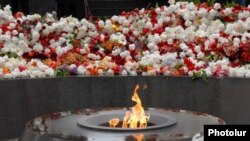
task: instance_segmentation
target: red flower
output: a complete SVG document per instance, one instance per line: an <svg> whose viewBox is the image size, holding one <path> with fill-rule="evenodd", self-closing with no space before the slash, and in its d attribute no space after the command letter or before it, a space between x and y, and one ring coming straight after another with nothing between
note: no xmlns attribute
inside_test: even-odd
<svg viewBox="0 0 250 141"><path fill-rule="evenodd" d="M239 67L241 64L240 60L236 59L238 60L233 61L230 65L232 67Z"/></svg>
<svg viewBox="0 0 250 141"><path fill-rule="evenodd" d="M118 66L116 66L111 69L113 70L115 75L119 75L120 71L120 67Z"/></svg>
<svg viewBox="0 0 250 141"><path fill-rule="evenodd" d="M17 19L22 17L23 15L24 17L24 13L20 12L18 12L14 14L14 18Z"/></svg>
<svg viewBox="0 0 250 141"><path fill-rule="evenodd" d="M143 29L141 34L145 36L146 34L150 32L150 29L146 28Z"/></svg>
<svg viewBox="0 0 250 141"><path fill-rule="evenodd" d="M215 76L224 76L228 75L228 70L223 70L221 63L220 65L219 63L216 67L214 72Z"/></svg>
<svg viewBox="0 0 250 141"><path fill-rule="evenodd" d="M240 56L243 62L250 62L250 43L244 43L246 44L241 43L240 46L240 51L242 52Z"/></svg>
<svg viewBox="0 0 250 141"><path fill-rule="evenodd" d="M151 22L153 25L157 23L157 14L155 10L151 10L151 14L150 12L151 16Z"/></svg>
<svg viewBox="0 0 250 141"><path fill-rule="evenodd" d="M54 61L50 61L48 64L48 65L50 68L54 68L54 70L57 66L57 63Z"/></svg>
<svg viewBox="0 0 250 141"><path fill-rule="evenodd" d="M3 34L10 29L8 29L9 23L7 23L5 24L0 25L0 27L2 30Z"/></svg>
<svg viewBox="0 0 250 141"><path fill-rule="evenodd" d="M3 48L4 46L4 44L2 43L0 43L0 48Z"/></svg>
<svg viewBox="0 0 250 141"><path fill-rule="evenodd" d="M26 68L23 66L18 66L20 72L23 72Z"/></svg>
<svg viewBox="0 0 250 141"><path fill-rule="evenodd" d="M244 52L241 54L241 58L243 62L250 62L250 52Z"/></svg>
<svg viewBox="0 0 250 141"><path fill-rule="evenodd" d="M162 26L157 27L154 31L156 33L161 34L164 30Z"/></svg>
<svg viewBox="0 0 250 141"><path fill-rule="evenodd" d="M116 55L118 56L112 56L112 58L117 65L124 65L125 63L125 59L120 56L121 55Z"/></svg>
<svg viewBox="0 0 250 141"><path fill-rule="evenodd" d="M189 71L190 70L194 70L195 69L195 65L189 58L185 58L184 61L184 62L186 65Z"/></svg>

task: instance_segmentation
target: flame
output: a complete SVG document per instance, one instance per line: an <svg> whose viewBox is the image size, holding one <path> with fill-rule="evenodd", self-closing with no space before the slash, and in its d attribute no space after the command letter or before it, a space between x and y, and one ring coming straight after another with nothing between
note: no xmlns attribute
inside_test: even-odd
<svg viewBox="0 0 250 141"><path fill-rule="evenodd" d="M144 137L144 135L142 134L135 134L137 135L133 135L133 136L136 140L137 141L143 141Z"/></svg>
<svg viewBox="0 0 250 141"><path fill-rule="evenodd" d="M123 119L122 128L146 128L149 120L149 115L146 115L140 99L138 95L139 85L136 85L135 90L134 88L134 93L132 97L132 101L136 102L136 105L132 107L132 112L128 111L128 113L127 111ZM113 119L112 118L109 122L110 127L116 127L119 123L119 119L117 118ZM115 123L117 124L114 124Z"/></svg>
<svg viewBox="0 0 250 141"><path fill-rule="evenodd" d="M109 122L110 127L114 127L113 128L117 126L118 125L120 120L118 119L120 118L113 118L115 119L111 119Z"/></svg>

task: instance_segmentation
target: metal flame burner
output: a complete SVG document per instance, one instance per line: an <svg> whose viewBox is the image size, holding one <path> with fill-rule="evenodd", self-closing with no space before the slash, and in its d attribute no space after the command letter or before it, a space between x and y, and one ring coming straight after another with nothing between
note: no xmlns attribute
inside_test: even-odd
<svg viewBox="0 0 250 141"><path fill-rule="evenodd" d="M173 117L166 114L160 113L154 113L150 114L149 126L145 128L122 128L116 127L118 128L112 128L108 127L108 123L107 123L110 119L117 118L119 118L121 122L122 121L126 111L116 110L112 111L110 111L103 113L99 113L89 116L87 116L78 120L78 124L83 127L93 129L99 130L118 131L137 131L150 130L164 128L174 125L176 123L176 119Z"/></svg>
<svg viewBox="0 0 250 141"><path fill-rule="evenodd" d="M123 116L128 109L126 108L111 108L109 109L88 109L73 111L69 111L51 114L42 116L35 119L27 123L26 129L23 135L18 141L70 141L74 140L89 141L142 141L137 138L142 137L144 141L161 141L165 140L178 141L191 141L194 135L203 133L203 125L208 124L224 124L224 121L221 119L207 114L201 113L182 110L170 109L153 108L145 109L145 112L150 113L151 117L150 122L154 123L155 125L147 127L145 131L140 129L128 130L124 131L124 129L110 129L109 127L99 126L115 116Z"/></svg>

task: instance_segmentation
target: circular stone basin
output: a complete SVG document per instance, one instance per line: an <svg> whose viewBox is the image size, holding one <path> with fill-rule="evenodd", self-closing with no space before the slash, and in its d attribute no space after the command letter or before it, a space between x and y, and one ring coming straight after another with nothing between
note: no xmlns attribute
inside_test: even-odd
<svg viewBox="0 0 250 141"><path fill-rule="evenodd" d="M85 109L72 111L68 111L50 114L41 116L34 119L27 123L26 128L24 134L20 137L19 141L72 141L74 140L83 141L135 141L138 139L135 137L142 135L143 137L143 141L184 141L192 141L195 134L196 135L203 135L204 125L211 125L226 124L223 120L217 117L203 113L188 111L177 109L152 108L148 108L144 111L150 114L150 120L149 122L153 124L145 130L130 130L130 132L113 128L111 131L109 127L102 125L107 123L111 119L118 115L114 114L116 113L119 115L121 120L127 111L132 109L126 108L103 108L101 109ZM83 126L79 123L83 120L90 119L94 117L99 120L100 120L98 116L100 116L104 114L107 120L98 121L98 122L91 126L97 126L97 129ZM169 126L163 127L165 120L170 120L172 116L176 120L175 124L169 124ZM158 124L160 125L159 129L154 129L150 128ZM87 120L88 125L93 122L92 120ZM108 130L103 130L99 128L108 128ZM153 130L146 130L151 129Z"/></svg>
<svg viewBox="0 0 250 141"><path fill-rule="evenodd" d="M94 129L98 130L117 131L135 131L150 130L163 128L167 127L172 126L177 123L176 119L173 117L165 114L155 113L150 113L150 117L148 125L148 127L144 128L123 128L119 127L119 126L114 128L110 127L109 126L108 122L110 119L119 118L121 123L125 114L125 112L123 111L113 111L111 112L103 113L99 113L85 117L79 119L77 123L79 125L86 128Z"/></svg>

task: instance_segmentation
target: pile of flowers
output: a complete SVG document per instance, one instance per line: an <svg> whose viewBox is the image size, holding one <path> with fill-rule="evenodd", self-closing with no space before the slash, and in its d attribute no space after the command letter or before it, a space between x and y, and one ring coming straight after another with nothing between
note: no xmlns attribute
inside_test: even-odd
<svg viewBox="0 0 250 141"><path fill-rule="evenodd" d="M124 12L107 19L87 20L85 19L79 20L73 17L67 17L58 19L52 14L47 14L43 17L37 14L26 16L19 12L13 15L9 6L0 10L0 77L5 78L30 77L46 77L76 75L146 75L187 76L197 77L208 76L217 76L250 77L250 6L246 7L236 5L232 7L227 7L218 3L212 4L203 3L197 4L185 2L176 2L172 1L169 6L165 6L147 9L138 9L128 12Z"/></svg>

